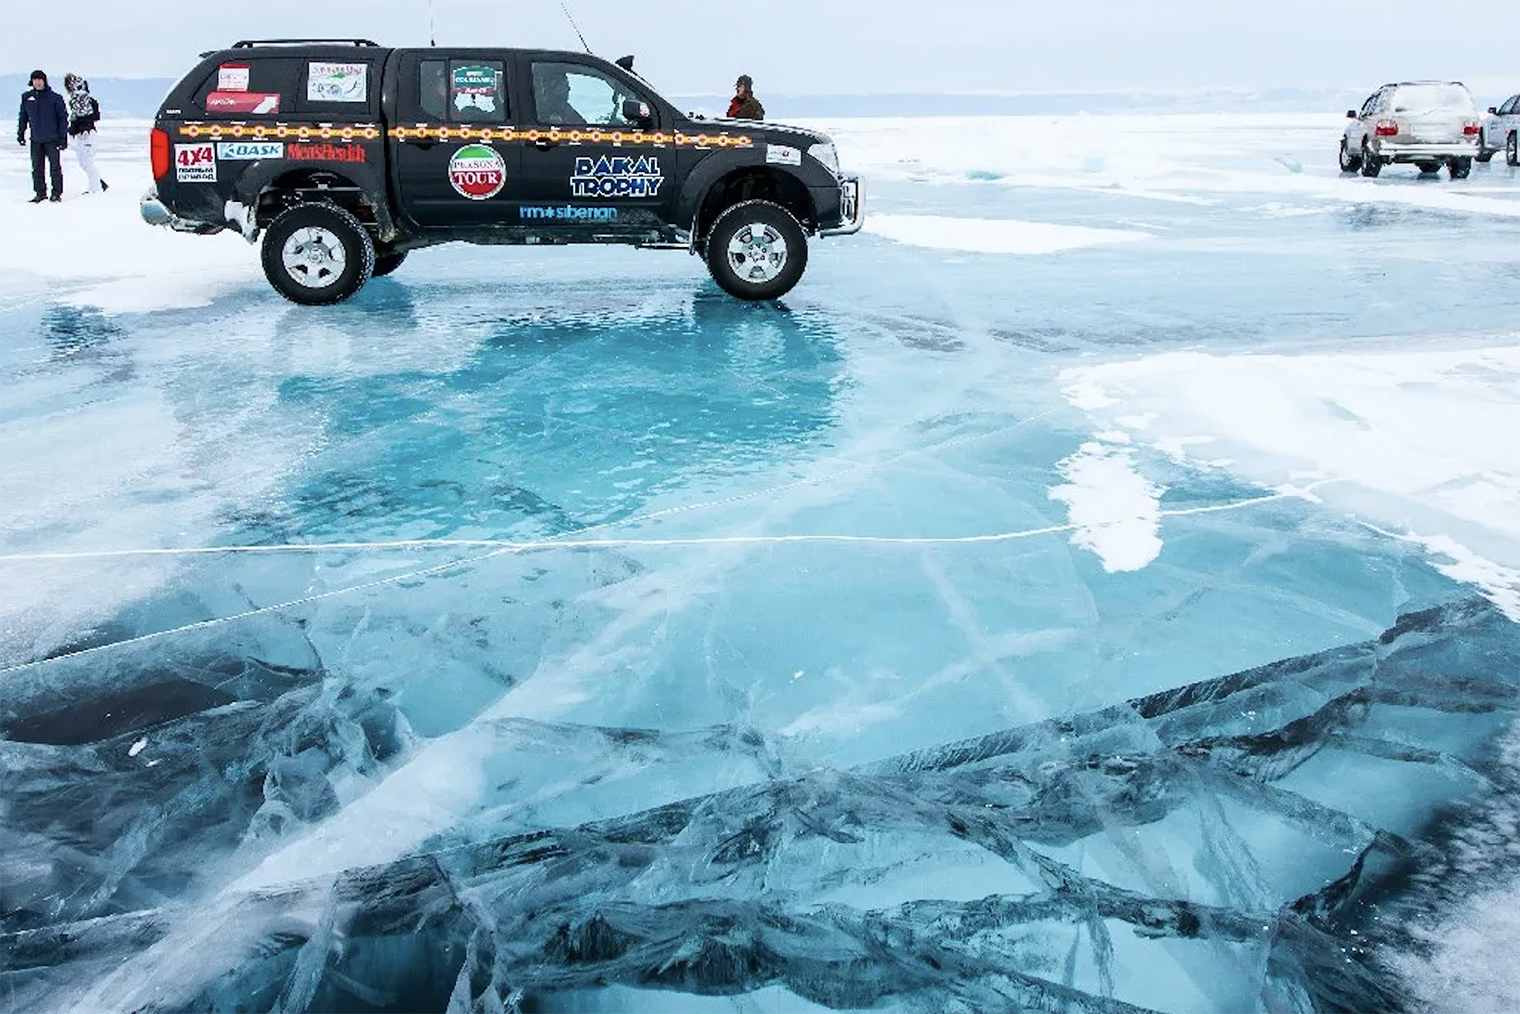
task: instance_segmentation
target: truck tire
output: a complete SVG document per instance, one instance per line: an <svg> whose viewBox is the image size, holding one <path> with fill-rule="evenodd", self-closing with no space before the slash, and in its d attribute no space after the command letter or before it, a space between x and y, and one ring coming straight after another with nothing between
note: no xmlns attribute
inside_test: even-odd
<svg viewBox="0 0 1520 1014"><path fill-rule="evenodd" d="M1448 162L1448 170L1450 179L1465 179L1470 175L1472 163L1471 158L1465 157L1459 157Z"/></svg>
<svg viewBox="0 0 1520 1014"><path fill-rule="evenodd" d="M305 305L321 305L339 302L355 294L373 274L376 259L373 241L361 223L348 211L335 205L323 203L307 203L291 208L279 215L267 229L262 245L261 258L266 276L274 288L291 301Z"/></svg>
<svg viewBox="0 0 1520 1014"><path fill-rule="evenodd" d="M396 252L377 252L372 277L382 277L396 271L406 258L408 251L398 251Z"/></svg>
<svg viewBox="0 0 1520 1014"><path fill-rule="evenodd" d="M1505 151L1505 161L1507 166L1514 167L1520 164L1520 143L1517 143L1517 137L1520 137L1516 132L1510 132L1507 137Z"/></svg>
<svg viewBox="0 0 1520 1014"><path fill-rule="evenodd" d="M808 256L807 238L796 218L782 206L766 200L750 200L737 203L724 210L715 221L707 237L706 258L711 276L730 295L747 300L775 299L790 291L800 279L805 269Z"/></svg>

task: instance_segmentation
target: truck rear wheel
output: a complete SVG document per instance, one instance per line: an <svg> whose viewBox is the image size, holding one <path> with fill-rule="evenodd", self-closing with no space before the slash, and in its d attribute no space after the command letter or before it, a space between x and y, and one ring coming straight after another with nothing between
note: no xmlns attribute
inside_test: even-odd
<svg viewBox="0 0 1520 1014"><path fill-rule="evenodd" d="M296 206L280 214L267 229L262 245L261 258L266 276L274 288L291 301L306 305L330 304L344 300L356 293L373 274L376 256L373 241L361 223L348 210L329 204L310 203Z"/></svg>
<svg viewBox="0 0 1520 1014"><path fill-rule="evenodd" d="M770 201L750 200L734 204L719 215L707 236L706 257L711 276L729 294L747 300L775 299L790 291L800 279L805 269L808 256L807 237L797 219L783 207Z"/></svg>

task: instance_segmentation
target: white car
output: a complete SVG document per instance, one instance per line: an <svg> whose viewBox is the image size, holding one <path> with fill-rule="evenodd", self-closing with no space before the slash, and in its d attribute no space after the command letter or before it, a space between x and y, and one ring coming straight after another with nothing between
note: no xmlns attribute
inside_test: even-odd
<svg viewBox="0 0 1520 1014"><path fill-rule="evenodd" d="M1473 159L1479 154L1478 138L1481 127L1474 101L1466 87L1458 82L1421 81L1386 84L1367 99L1360 110L1347 110L1348 124L1340 143L1339 166L1343 173L1360 171L1363 176L1376 177L1384 164L1416 164L1422 173L1436 173L1444 165L1454 180L1469 176Z"/></svg>
<svg viewBox="0 0 1520 1014"><path fill-rule="evenodd" d="M1479 136L1479 150L1475 157L1479 162L1488 162L1496 152L1503 150L1507 166L1520 166L1520 153L1517 149L1517 140L1520 136L1520 94L1512 96L1497 107L1489 107L1488 116L1484 119Z"/></svg>

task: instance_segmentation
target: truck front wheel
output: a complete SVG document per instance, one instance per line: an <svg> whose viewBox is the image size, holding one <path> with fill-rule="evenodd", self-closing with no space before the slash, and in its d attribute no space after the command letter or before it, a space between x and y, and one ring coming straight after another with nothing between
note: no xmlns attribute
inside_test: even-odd
<svg viewBox="0 0 1520 1014"><path fill-rule="evenodd" d="M289 300L304 305L332 304L347 299L360 289L372 275L375 265L375 251L373 241L361 223L348 211L335 205L311 203L296 206L282 213L271 223L264 236L261 258L266 275L272 286Z"/></svg>
<svg viewBox="0 0 1520 1014"><path fill-rule="evenodd" d="M406 258L408 251L401 251L377 252L375 263L372 276L376 278L391 274L398 268Z"/></svg>
<svg viewBox="0 0 1520 1014"><path fill-rule="evenodd" d="M775 299L790 291L800 279L805 269L808 255L807 237L796 218L780 205L765 200L751 200L734 204L719 215L709 233L706 246L708 267L714 280L729 294L747 300Z"/></svg>

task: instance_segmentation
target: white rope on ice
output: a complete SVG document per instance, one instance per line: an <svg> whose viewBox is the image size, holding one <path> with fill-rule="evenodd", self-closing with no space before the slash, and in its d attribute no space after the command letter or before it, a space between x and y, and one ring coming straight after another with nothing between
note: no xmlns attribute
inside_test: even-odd
<svg viewBox="0 0 1520 1014"><path fill-rule="evenodd" d="M130 638L50 658L0 668L0 674L9 673L224 624L348 594L427 576L508 554L553 549L674 548L713 546L743 546L818 543L906 546L994 544L1129 522L1132 516L1096 523L1071 523L999 533L958 536L876 536L816 533L784 535L720 536L652 539L622 538L517 541L505 540L400 540L396 541L128 550L0 556L0 561L28 561L152 555L201 555L213 553L254 553L315 552L363 549L490 548L490 552L392 576ZM1158 517L1183 517L1231 511L1282 500L1301 499L1321 482L1305 489L1279 492L1228 503L1158 511Z"/></svg>
<svg viewBox="0 0 1520 1014"><path fill-rule="evenodd" d="M554 549L652 548L811 543L847 543L909 546L996 543L1126 523L1136 519L1132 515L1104 521L1061 524L1007 532L956 536L886 536L816 533L648 538L547 539L526 541L491 539L432 539L132 549L0 555L0 562L25 562L145 556L179 556L253 553L331 552L369 550L406 550L452 548L486 548L498 551L487 556ZM1229 503L1158 511L1157 517L1177 517L1229 511L1275 501L1302 498L1298 492L1281 492Z"/></svg>

